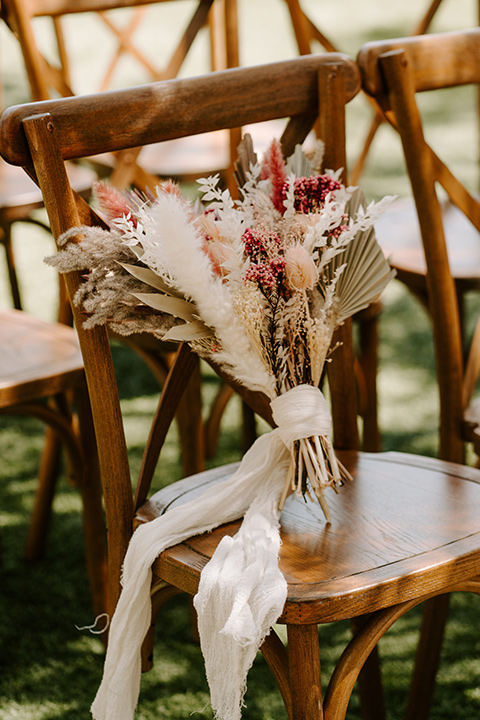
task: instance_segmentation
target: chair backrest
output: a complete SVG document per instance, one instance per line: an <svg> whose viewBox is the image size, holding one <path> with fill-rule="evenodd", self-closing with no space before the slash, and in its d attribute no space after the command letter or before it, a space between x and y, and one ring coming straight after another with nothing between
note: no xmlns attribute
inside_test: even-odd
<svg viewBox="0 0 480 720"><path fill-rule="evenodd" d="M18 39L33 100L42 100L107 90L121 79L126 86L176 77L182 68L195 40L203 28L209 28L211 69L216 70L239 65L235 0L226 0L224 13L210 0L195 0L193 5L180 3L173 15L156 15L155 5L168 5L169 0L29 0L4 0L0 7L0 15ZM222 171L233 190L234 184L230 167L233 151L241 137L240 128L234 128L225 136L213 135L207 149L200 153L197 148L184 148L175 143L158 155L152 148L151 157L139 159L142 147L101 158L94 168L102 175L109 174L113 183L120 189L132 184L143 190L154 185L156 176L171 173L184 178L199 162L212 171ZM78 58L75 52L77 37L83 33L85 43L91 35L97 39L94 65L85 65L86 57ZM170 38L174 39L174 47L166 53L156 50L157 37L150 29L164 23L167 16L170 32L167 45L170 49ZM47 34L43 24L43 38L36 26L38 19L43 22L52 21L52 33Z"/></svg>
<svg viewBox="0 0 480 720"><path fill-rule="evenodd" d="M466 31L437 34L368 43L361 50L358 57L364 90L373 98L400 135L408 173L416 206L426 260L429 306L433 319L437 369L440 397L440 453L446 459L462 461L464 450L461 433L463 411L470 399L474 384L473 369L478 363L474 347L464 375L461 320L455 285L450 268L443 221L441 187L453 203L470 221L476 230L480 232L480 204L428 144L425 138L426 124L424 106L419 102L418 93L480 83L480 29ZM464 111L463 103L456 105L460 114Z"/></svg>
<svg viewBox="0 0 480 720"><path fill-rule="evenodd" d="M41 188L55 239L70 228L81 225L102 223L82 200L73 194L64 170L64 161L224 128L289 117L281 141L284 154L291 155L296 144L302 143L318 118L326 149L325 168L346 168L344 106L359 90L359 75L355 63L344 55L325 54L252 68L227 70L192 79L166 81L127 90L43 102L9 108L1 117L0 148L7 162L25 167L36 177ZM103 482L109 538L110 601L115 604L121 565L131 532L134 505L129 467L118 396L106 330L102 327L84 330L82 312L73 307L84 359L96 430ZM358 447L352 348L348 321L340 330L342 345L334 354L330 383L336 401L333 406L335 442L339 447ZM177 358L163 391L158 412L160 420L155 432L161 436L174 414L175 406L188 375L189 355L184 346L180 346ZM71 298L82 281L80 274L69 273L65 277ZM146 497L145 478L137 482L137 496Z"/></svg>
<svg viewBox="0 0 480 720"><path fill-rule="evenodd" d="M179 32L179 41L165 66L160 67L142 47L135 34L144 18L148 5L154 5L167 0L2 0L1 14L7 24L18 38L24 60L33 100L49 99L57 93L64 97L78 93L71 85L71 52L61 23L66 16L94 13L102 27L107 28L116 48L110 57L98 87L90 87L88 92L101 91L109 88L120 60L127 56L143 68L145 81L155 81L176 77L199 31L207 24L213 0L199 0L195 4L194 11L183 33ZM35 18L51 18L56 42L57 61L47 60L40 47L34 25ZM111 11L130 12L127 24L122 23Z"/></svg>

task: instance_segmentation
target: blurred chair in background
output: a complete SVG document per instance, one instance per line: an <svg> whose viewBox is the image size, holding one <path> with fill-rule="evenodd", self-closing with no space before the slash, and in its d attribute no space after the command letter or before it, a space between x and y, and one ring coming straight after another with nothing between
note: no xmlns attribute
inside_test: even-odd
<svg viewBox="0 0 480 720"><path fill-rule="evenodd" d="M140 71L139 77L156 81L177 76L195 40L204 27L209 29L211 65L212 70L239 65L236 5L236 0L196 0L191 17L187 15L187 25L183 32L178 28L170 28L179 41L163 66L158 65L158 54L141 45L141 36L135 37L142 25L157 21L151 11L153 6L166 3L170 0L90 0L80 3L70 0L57 0L53 2L22 0L3 0L0 10L5 21L19 41L33 100L78 94L72 77L82 77L81 67L76 66L72 44L76 34L88 31L89 24L77 24L75 32L65 32L65 21L81 15L88 17L95 28L103 28L104 46L97 49L99 63L104 59L104 73L95 80L96 86L89 83L88 92L108 90L117 81L119 66L128 58ZM202 175L218 172L227 173L230 165L230 155L235 153L241 132L232 130L232 151L228 149L228 133L209 133L201 145L188 143L171 143L162 148L137 148L118 155L113 165L110 160L103 171L112 172L110 180L117 188L125 188L132 184L143 189L152 186L158 177L173 177L184 180L192 180ZM51 48L48 60L41 48L35 28L36 18L51 18L56 48ZM49 59L53 52L57 61Z"/></svg>
<svg viewBox="0 0 480 720"><path fill-rule="evenodd" d="M309 17L302 8L300 0L284 0L287 3L300 54L307 54L315 51L315 47L319 45L326 50L335 52L340 50L336 42L332 42ZM350 180L355 185L359 183L372 143L379 128L385 120L383 115L373 103L374 115L358 158L351 171ZM409 36L423 35L428 32L441 5L448 0L430 0L420 18L409 34Z"/></svg>
<svg viewBox="0 0 480 720"><path fill-rule="evenodd" d="M12 227L19 223L34 223L49 233L49 228L35 212L44 206L40 189L25 172L0 160L0 241L5 248L6 265L14 310L0 310L0 413L5 414L18 414L38 418L46 424L45 442L40 465L38 481L25 549L25 558L30 561L38 560L44 554L55 488L58 479L62 450L66 447L68 462L68 477L81 491L83 500L86 556L94 607L99 612L105 608L105 543L98 478L90 467L95 467L95 451L92 445L92 430L86 438L79 428L87 427L85 419L81 425L73 415L69 400L75 395L85 404L87 400L82 360L75 331L70 327L72 317L62 280L58 297L58 323L48 323L22 311L21 284L18 279L12 243ZM89 197L96 174L90 169L69 163L67 167L72 187L83 198Z"/></svg>
<svg viewBox="0 0 480 720"><path fill-rule="evenodd" d="M480 201L460 179L466 168L455 166L456 154L454 148L447 166L448 146L437 141L433 150L428 132L428 115L418 94L429 91L438 94L449 89L451 106L465 118L465 86L470 85L475 95L480 87L480 28L467 31L368 43L359 51L358 62L361 70L364 90L374 99L384 116L399 133L412 190L414 204L400 201L377 223L377 234L398 273L398 278L419 298L430 314L433 329L440 407L439 430L439 456L446 461L463 462L465 458L465 443L472 443L476 455L480 457L480 400L472 399L480 368L480 319L471 339L463 331L464 301L467 291L480 291ZM448 596L441 601L435 600L427 609L407 716L409 720L427 718L431 700L448 606ZM478 116L475 108L470 115L474 139L478 128ZM451 495L447 486L445 493L447 503ZM454 87L464 95L453 95ZM466 142L464 135L455 142Z"/></svg>
<svg viewBox="0 0 480 720"><path fill-rule="evenodd" d="M106 541L96 449L82 359L75 330L71 326L71 314L62 279L60 280L58 322L47 322L18 309L0 310L0 414L21 415L39 419L46 425L45 442L40 465L37 489L26 542L25 558L30 561L38 560L44 552L62 451L66 450L66 476L80 491L82 498L85 554L94 611L100 613L106 609ZM20 177L16 189L28 184L28 195L19 193L15 198L17 211L42 204L36 187L24 172L25 184ZM5 164L8 176L11 169Z"/></svg>
<svg viewBox="0 0 480 720"><path fill-rule="evenodd" d="M133 37L139 23L146 20L147 5L157 4L163 0L121 2L109 0L91 0L81 4L67 0L56 2L31 2L27 0L5 0L0 7L1 15L18 40L22 53L33 99L43 100L56 95L72 96L71 77L74 73L70 56L72 36L65 35L63 24L65 16L83 13L94 13L100 23L113 37L113 50L101 86L105 89L112 80L116 67L125 54L130 54L153 79L171 77L178 72L198 32L209 23L212 28L212 56L216 62L221 52L217 49L218 33L214 34L210 12L213 0L199 0L191 17L166 68L155 68L144 51L136 46ZM201 414L201 396L200 367L197 367L178 412L178 421L183 469L186 474L202 469L204 462L204 435ZM161 168L153 166L159 158L147 161L147 169L136 160L142 148L136 148L115 157L105 154L94 159L92 167L103 175L108 174L110 182L121 189L131 184L144 191L154 187L162 173ZM145 335L122 340L130 345L145 361L162 386L173 356L171 350ZM40 49L34 26L35 18L50 18L53 26L58 65L46 58ZM116 8L130 13L128 24L122 28L118 15L113 12ZM208 159L207 167L214 171L221 169L215 164L211 167L212 157L202 147L202 159ZM14 268L14 258L10 251L8 266ZM227 151L224 168L229 164ZM225 8L225 17L229 20L229 11ZM218 146L215 139L212 147Z"/></svg>

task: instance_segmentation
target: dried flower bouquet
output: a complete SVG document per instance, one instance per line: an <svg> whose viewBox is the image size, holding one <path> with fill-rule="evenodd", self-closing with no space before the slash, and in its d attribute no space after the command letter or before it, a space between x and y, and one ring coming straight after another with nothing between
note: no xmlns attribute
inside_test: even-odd
<svg viewBox="0 0 480 720"><path fill-rule="evenodd" d="M322 160L321 143L312 164L300 149L285 163L278 141L273 141L261 165L255 162L248 136L240 148L239 175L245 180L238 203L218 187L218 176L199 180L204 208L183 199L177 186L170 182L159 184L156 197L144 198L135 193L125 195L104 184L96 185L97 204L112 230L89 229L81 245L72 244L49 261L63 271L88 267L89 273L75 301L82 304L88 316L86 327L107 321L120 334L149 331L168 341L188 342L201 357L210 358L250 389L263 391L272 399L301 384L319 386L335 329L349 317L376 300L393 274L375 239L373 224L390 198L366 207L360 189L345 188L339 180L340 172L320 174L318 168ZM309 496L312 489L329 521L331 517L324 496L324 488L340 486L349 473L336 461L329 435L296 441L292 448L291 463L280 500L280 508L291 491ZM74 230L62 239L66 244Z"/></svg>
<svg viewBox="0 0 480 720"><path fill-rule="evenodd" d="M212 705L217 720L240 720L247 673L262 642L283 610L288 586L278 566L280 512L291 492L310 497L313 492L330 522L324 489L342 484L349 474L338 462L330 441L331 416L319 386L336 327L378 298L393 274L375 239L373 223L390 199L366 206L360 190L342 185L339 171L321 173L322 144L309 161L300 149L285 163L278 141L273 142L261 164L257 163L248 136L239 148L240 160L237 170L242 197L236 202L218 186L218 177L199 180L203 204L188 202L173 183L160 183L155 196L123 195L101 183L96 190L98 204L110 229L74 228L61 239L65 247L49 262L64 271L89 269L75 299L85 309L87 327L108 323L119 333L150 332L165 340L187 342L200 356L219 365L236 380L269 396L277 429L258 438L233 475L190 502L175 508L135 530L125 557L122 592L111 623L103 680L91 709L95 720L132 720L140 687L140 648L151 617L150 587L152 562L166 547L240 517L244 519L235 537L224 537L202 572L195 604ZM82 242L68 242L81 232Z"/></svg>

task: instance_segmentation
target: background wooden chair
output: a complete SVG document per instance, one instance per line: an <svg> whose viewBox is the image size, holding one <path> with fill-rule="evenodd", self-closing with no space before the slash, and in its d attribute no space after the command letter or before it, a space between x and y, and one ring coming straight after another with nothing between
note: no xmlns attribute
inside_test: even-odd
<svg viewBox="0 0 480 720"><path fill-rule="evenodd" d="M115 68L125 54L130 54L151 79L171 77L177 74L199 31L208 24L212 29L212 57L215 63L225 56L218 47L219 29L214 24L210 12L213 0L199 0L184 32L179 32L179 41L166 67L157 67L142 48L136 44L134 34L139 22L148 20L144 16L149 6L166 0L120 2L113 0L91 0L81 4L67 0L57 2L33 3L28 0L7 0L0 5L1 16L17 38L21 49L33 100L42 100L58 95L69 96L74 94L71 80L74 70L70 55L71 47L63 23L81 13L91 13L113 36L114 50L110 58L106 73L99 84L104 91L114 78ZM203 469L205 454L203 424L201 416L201 389L200 366L198 366L181 402L177 415L180 437L180 445L185 474ZM109 179L116 187L123 188L132 184L143 190L154 187L162 173L162 158L148 158L145 166L137 161L141 147L116 156L105 154L95 159L94 167L101 175L109 174ZM121 339L141 356L162 386L172 358L172 349L145 335ZM35 32L36 18L51 20L56 49L57 61L46 58ZM201 170L218 170L217 159L212 162L212 155L202 150L202 158L208 162ZM232 25L230 4L222 15L216 12L216 21ZM216 136L210 135L209 141L217 158L219 144ZM119 11L129 13L129 24L122 27L122 16L117 15ZM225 161L222 170L229 166L228 148ZM14 258L10 251L10 267L14 267ZM185 169L186 165L176 168L180 175ZM76 172L81 173L86 171L80 167Z"/></svg>
<svg viewBox="0 0 480 720"><path fill-rule="evenodd" d="M55 489L58 478L63 449L67 450L68 478L79 487L83 497L86 557L94 608L100 612L105 606L105 556L101 505L95 510L95 502L100 502L94 476L88 477L88 462L84 460L85 449L92 440L81 433L67 397L74 393L80 398L86 395L83 363L75 332L71 327L71 314L65 292L59 294L58 323L49 323L22 312L21 285L17 272L12 244L12 228L19 223L33 223L49 231L48 227L35 211L43 207L43 197L38 187L25 172L0 160L0 241L5 250L8 278L14 310L1 309L0 314L0 413L5 414L21 414L37 418L46 424L45 444L39 468L38 484L25 547L24 558L29 561L39 560L45 551ZM68 172L72 186L83 198L88 198L96 175L92 170L68 163ZM87 433L88 427L84 419L83 423Z"/></svg>
<svg viewBox="0 0 480 720"><path fill-rule="evenodd" d="M319 46L328 51L338 52L342 50L336 41L324 34L322 30L303 9L300 0L284 0L287 4L298 47L300 54L307 54L316 50ZM350 181L355 185L359 183L373 142L380 126L386 121L383 114L374 103L372 103L373 115L358 157L353 166L350 175ZM424 35L429 31L441 6L447 0L428 0L422 13L408 34L410 36ZM480 20L480 4L471 3L477 9L475 20Z"/></svg>
<svg viewBox="0 0 480 720"><path fill-rule="evenodd" d="M339 335L342 345L335 353L328 376L333 402L335 444L342 459L356 478L331 500L333 524L326 527L318 509L292 497L283 514L280 565L289 583L289 594L281 620L287 626L288 651L272 631L261 648L280 686L289 718L344 718L354 682L377 642L396 619L424 599L457 588L478 592L480 472L438 460L398 454L359 454L350 324L346 323ZM63 167L64 159L137 146L210 129L291 116L282 138L283 151L289 155L294 143L303 140L318 116L330 167L345 167L344 136L344 104L356 94L359 84L356 66L344 56L329 54L302 58L268 66L222 72L195 79L154 84L147 88L12 108L1 117L0 134L4 159L17 165L33 166L43 193L55 237L82 222L95 222L92 212L71 192ZM231 465L175 483L144 503L149 487L149 474L192 362L190 350L181 345L162 395L150 444L146 450L143 475L138 479L134 498L106 329L84 330L80 314L77 318L96 430L108 527L109 603L112 611L118 598L120 569L134 522L145 522L194 493L199 485L213 484L232 471ZM167 598L180 591L196 593L200 572L223 534L235 532L239 523L232 523L163 552L154 565L155 615ZM322 702L318 624L351 617L360 629L340 660ZM370 717L383 717L382 703L371 690L365 696ZM264 397L248 397L260 413L269 417ZM71 273L65 278L71 295L82 279ZM151 635L145 649L145 665L150 663ZM180 128L177 120L184 107L190 108Z"/></svg>
<svg viewBox="0 0 480 720"><path fill-rule="evenodd" d="M30 561L38 560L44 553L62 449L66 449L66 476L80 491L82 499L85 555L94 611L100 613L106 609L106 558L105 529L95 443L82 358L75 330L65 322L71 318L64 289L60 298L59 322L55 323L47 322L18 309L0 310L0 414L23 415L38 419L46 425L45 443L39 470L38 484L26 542L25 558Z"/></svg>
<svg viewBox="0 0 480 720"><path fill-rule="evenodd" d="M431 314L435 340L440 401L440 457L459 462L463 461L465 441L476 442L474 407L469 407L476 380L476 340L469 360L462 329L464 295L471 290L478 291L480 277L478 223L478 202L472 192L460 183L454 161L447 166L424 139L429 127L423 113L417 110L415 128L411 117L403 107L395 113L394 105L400 85L399 81L384 80L386 61L378 59L389 51L404 49L412 70L414 92L440 90L474 83L476 48L479 31L474 30L463 33L430 35L412 39L406 38L364 45L358 58L366 91L375 99L393 126L399 131L415 205L405 213L402 200L378 224L379 237L397 270L398 276L420 299ZM418 146L422 152L414 168L411 158ZM452 282L455 290L455 302L451 304L449 295ZM442 63L433 57L435 52L442 52ZM403 237L403 249L396 243Z"/></svg>
<svg viewBox="0 0 480 720"><path fill-rule="evenodd" d="M58 0L54 3L25 0L4 0L0 8L3 18L19 41L33 100L108 90L117 83L118 67L127 57L137 70L135 83L176 77L183 65L195 40L203 28L209 29L212 70L239 65L236 0L198 0L194 3L192 15L184 13L185 30L172 25L171 33L177 40L171 55L164 65L160 65L154 52L142 46L136 34L141 24L157 22L148 6L163 4L169 0L90 0L80 3L69 0ZM222 172L227 178L231 162L230 157L235 151L240 138L240 130L232 131L229 151L229 132L209 133L201 147L188 141L168 143L161 147L136 148L118 155L113 163L105 156L97 167L104 173L113 171L111 180L119 189L133 184L144 189L154 185L156 176L173 177L193 180L202 175ZM85 83L78 65L72 57L72 24L68 33L64 29L66 23L85 13L105 28L105 47L98 52L104 63L104 72L95 81L99 84ZM47 58L35 30L36 18L46 18L52 21L54 43ZM230 183L234 177L230 172Z"/></svg>
<svg viewBox="0 0 480 720"><path fill-rule="evenodd" d="M439 450L441 458L461 462L465 456L465 442L472 442L476 455L480 451L478 400L472 399L479 370L478 328L469 339L462 330L465 293L480 289L480 204L473 191L460 182L454 161L447 166L427 141L428 125L422 102L417 93L471 85L475 92L479 87L480 29L366 44L358 55L365 91L374 98L384 115L399 133L416 208L405 210L402 202L382 219L377 228L401 280L417 295L429 311L433 327L440 406L439 431ZM436 604L425 614L423 639L419 649L415 684L422 689L420 706L412 695L408 718L427 718L448 604ZM463 104L453 96L449 101L463 114ZM436 148L445 157L445 148L437 141Z"/></svg>

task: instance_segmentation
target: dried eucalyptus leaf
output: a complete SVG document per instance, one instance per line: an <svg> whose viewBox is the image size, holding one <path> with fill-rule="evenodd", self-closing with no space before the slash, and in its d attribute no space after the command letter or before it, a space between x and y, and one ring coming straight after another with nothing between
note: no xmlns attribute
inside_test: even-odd
<svg viewBox="0 0 480 720"><path fill-rule="evenodd" d="M195 321L175 326L166 333L163 338L166 341L190 342L215 337L214 332L199 320L195 320Z"/></svg>
<svg viewBox="0 0 480 720"><path fill-rule="evenodd" d="M137 279L168 295L174 295L177 293L172 293L172 289L160 276L150 269L146 267L138 266L120 262L118 264L122 267L129 273Z"/></svg>

